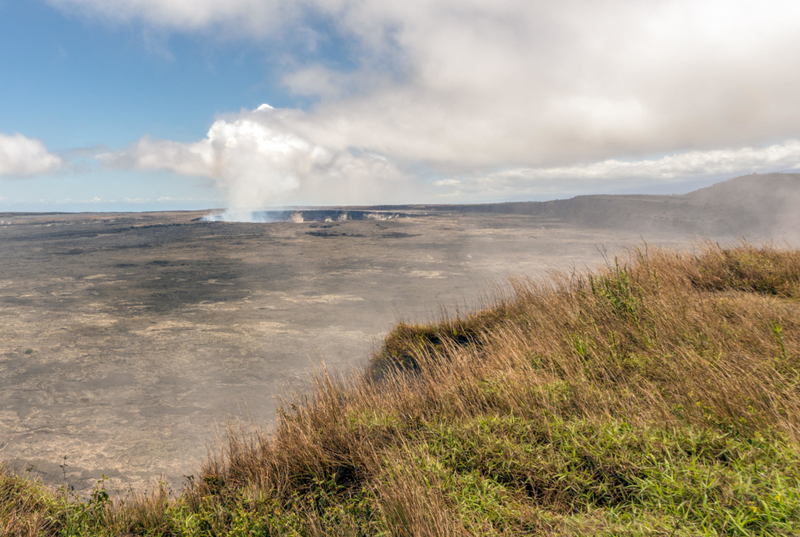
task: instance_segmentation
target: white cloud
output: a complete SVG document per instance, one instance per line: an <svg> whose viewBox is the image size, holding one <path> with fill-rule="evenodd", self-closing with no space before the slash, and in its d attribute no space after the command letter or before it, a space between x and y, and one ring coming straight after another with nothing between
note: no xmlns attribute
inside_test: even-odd
<svg viewBox="0 0 800 537"><path fill-rule="evenodd" d="M286 203L351 203L418 201L422 195L451 195L474 199L558 191L585 192L636 181L655 183L681 182L689 178L796 167L800 121L800 77L792 67L800 61L800 3L793 0L607 0L566 0L558 2L519 0L165 0L47 0L60 9L120 23L135 22L163 37L172 31L197 33L212 38L270 40L269 48L285 61L284 86L289 93L317 99L307 110L260 108L216 120L205 138L191 144L143 138L126 149L100 156L108 166L170 171L209 178L227 191L233 207ZM355 69L303 62L295 55L298 36L314 37L322 26L352 44ZM443 178L428 186L408 178L414 169ZM788 139L785 143L759 150L762 145ZM671 154L660 159L646 159L652 154Z"/></svg>
<svg viewBox="0 0 800 537"><path fill-rule="evenodd" d="M0 176L19 177L50 173L60 168L63 163L60 157L51 154L40 140L28 138L19 133L8 135L0 133Z"/></svg>
<svg viewBox="0 0 800 537"><path fill-rule="evenodd" d="M302 95L315 95L321 100L313 109L290 118L286 129L313 143L337 150L355 147L398 159L424 162L444 169L507 166L547 166L676 151L748 145L797 136L800 119L800 79L792 68L800 58L800 4L793 0L731 1L723 0L630 0L545 2L521 0L374 0L49 0L55 6L118 21L141 21L158 30L273 38L276 47L297 43L285 37L313 31L308 20L328 20L332 29L355 43L356 70L341 71L318 65L297 64L283 79L288 89Z"/></svg>
<svg viewBox="0 0 800 537"><path fill-rule="evenodd" d="M611 159L583 165L535 168L516 168L456 181L442 180L434 183L443 195L447 195L451 186L458 186L459 195L470 198L479 195L491 197L556 192L562 195L586 192L588 185L593 185L595 192L611 188L628 188L635 185L681 183L691 179L728 178L749 173L767 173L779 171L800 171L800 140L788 140L783 143L761 148L750 147L735 149L684 152L655 159L628 161Z"/></svg>

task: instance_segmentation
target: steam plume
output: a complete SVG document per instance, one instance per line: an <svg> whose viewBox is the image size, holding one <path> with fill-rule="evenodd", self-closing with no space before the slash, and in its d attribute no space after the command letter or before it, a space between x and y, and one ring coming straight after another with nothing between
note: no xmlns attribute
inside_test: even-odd
<svg viewBox="0 0 800 537"><path fill-rule="evenodd" d="M213 218L241 221L255 221L254 213L265 208L298 201L305 203L379 203L387 193L400 192L402 185L408 185L410 178L399 171L396 166L380 155L367 152L356 155L348 150L330 150L286 129L282 123L288 111L279 111L265 104L257 109L230 119L219 119L211 127L205 139L187 144L145 137L121 151L101 154L96 157L107 166L150 170L165 169L184 174L210 178L227 193L228 211Z"/></svg>

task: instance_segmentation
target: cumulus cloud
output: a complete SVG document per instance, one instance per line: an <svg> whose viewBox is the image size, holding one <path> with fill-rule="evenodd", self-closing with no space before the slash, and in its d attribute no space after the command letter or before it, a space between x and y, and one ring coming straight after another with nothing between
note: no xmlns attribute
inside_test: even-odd
<svg viewBox="0 0 800 537"><path fill-rule="evenodd" d="M38 175L52 172L60 168L63 163L61 158L49 152L43 143L39 140L26 137L19 133L9 135L0 133L0 176L19 177Z"/></svg>
<svg viewBox="0 0 800 537"><path fill-rule="evenodd" d="M286 112L262 104L258 109L219 119L212 125L204 139L189 144L165 140L155 140L145 137L121 151L101 153L95 157L108 167L153 170L167 169L185 175L209 178L227 193L229 206L233 210L244 210L291 203L379 203L388 192L399 197L412 180L383 156L363 151L333 150L314 143L284 128Z"/></svg>
<svg viewBox="0 0 800 537"><path fill-rule="evenodd" d="M606 188L624 188L644 183L657 184L682 183L692 179L727 178L748 173L767 173L779 171L800 172L800 140L789 140L783 143L761 148L748 147L736 149L685 152L654 159L627 161L613 159L582 165L534 168L515 168L476 177L440 180L434 183L443 195L455 195L463 197L488 196L496 197L555 192L562 194L576 194L586 190L587 185L601 185Z"/></svg>
<svg viewBox="0 0 800 537"><path fill-rule="evenodd" d="M144 137L121 152L106 152L99 158L109 166L172 170L182 174L209 178L228 193L232 207L287 203L356 203L416 201L431 196L452 196L454 201L557 191L586 192L634 181L666 183L779 168L796 170L800 119L800 76L790 67L800 61L800 3L792 0L607 0L565 0L558 2L520 0L183 0L47 0L59 9L121 23L134 22L165 35L172 31L250 39L282 54L283 86L288 92L314 101L307 109L258 109L217 119L204 139L189 144ZM328 31L352 45L352 61L309 63L296 50L296 36L312 36ZM785 143L762 148L766 144L789 139ZM672 155L652 160L652 154Z"/></svg>
<svg viewBox="0 0 800 537"><path fill-rule="evenodd" d="M746 145L796 136L800 117L800 79L792 68L800 54L800 4L791 0L742 1L708 0L607 1L567 0L560 2L509 0L375 0L57 0L49 0L54 5L117 20L138 20L165 30L215 32L221 28L258 38L279 37L312 27L309 20L329 20L331 30L355 42L357 69L337 70L329 66L296 64L283 80L290 91L319 98L316 106L293 119L292 131L319 145L336 149L355 147L400 159L423 161L442 168L555 165L623 156Z"/></svg>

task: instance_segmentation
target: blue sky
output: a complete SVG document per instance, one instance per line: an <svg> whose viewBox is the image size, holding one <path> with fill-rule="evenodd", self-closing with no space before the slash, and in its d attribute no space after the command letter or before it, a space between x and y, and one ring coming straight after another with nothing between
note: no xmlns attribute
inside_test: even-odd
<svg viewBox="0 0 800 537"><path fill-rule="evenodd" d="M150 36L142 25L99 24L87 18L63 13L43 3L34 1L0 0L0 51L0 109L0 132L18 132L42 140L49 150L60 153L100 146L120 148L144 135L184 142L202 138L218 113L254 108L266 101L286 106L298 105L298 100L276 90L272 65L265 50L247 43L209 43L201 36L170 34ZM144 198L199 198L198 202L148 203L147 209L218 206L224 195L208 186L208 181L194 180L167 172L140 173L134 170L95 170L90 159L82 162L90 171L62 171L31 178L0 180L0 197L21 201L0 206L0 210L115 210L119 204L128 210L143 209L136 204L67 202L73 200Z"/></svg>
<svg viewBox="0 0 800 537"><path fill-rule="evenodd" d="M666 1L662 2L543 2L456 0L408 0L403 3L345 0L0 0L0 211L151 210L260 207L289 204L446 203L551 198L598 192L676 192L745 173L800 169L800 76L795 68L800 60L800 8L793 2Z"/></svg>

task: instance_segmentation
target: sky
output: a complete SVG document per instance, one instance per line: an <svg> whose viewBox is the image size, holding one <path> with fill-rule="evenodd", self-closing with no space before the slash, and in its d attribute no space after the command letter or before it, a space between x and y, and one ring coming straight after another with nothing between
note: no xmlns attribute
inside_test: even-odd
<svg viewBox="0 0 800 537"><path fill-rule="evenodd" d="M253 209L277 206L487 202L554 199L594 193L680 193L742 174L800 170L800 3L795 1L667 0L285 0L0 0L0 211L136 211L215 208Z"/></svg>

